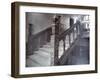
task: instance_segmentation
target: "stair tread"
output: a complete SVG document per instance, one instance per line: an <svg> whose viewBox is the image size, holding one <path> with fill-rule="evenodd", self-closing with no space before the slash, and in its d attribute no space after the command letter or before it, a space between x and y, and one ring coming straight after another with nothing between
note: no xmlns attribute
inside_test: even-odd
<svg viewBox="0 0 100 80"><path fill-rule="evenodd" d="M38 48L41 50L45 51L49 53L53 53L54 52L54 48L48 48L42 47L44 48Z"/></svg>
<svg viewBox="0 0 100 80"><path fill-rule="evenodd" d="M51 64L51 57L54 56L54 48L55 36L53 35L51 35L50 42L47 42L45 46L44 44L42 48L38 48L40 49L38 51L34 51L34 54L30 56L28 56L27 61L27 66L31 66L29 67L33 66L31 67L35 66L33 67L38 66L50 66ZM59 44L59 53L58 57L60 58L63 54L63 42L61 39L61 42ZM68 49L69 45L69 41L68 37L65 41L65 45L66 45L65 49ZM52 53L52 54L51 55L51 53Z"/></svg>
<svg viewBox="0 0 100 80"><path fill-rule="evenodd" d="M50 55L50 54L44 51L40 50L36 51L34 51L34 53L40 55L42 57L46 57L47 59Z"/></svg>
<svg viewBox="0 0 100 80"><path fill-rule="evenodd" d="M38 54L34 54L30 56L27 58L31 59L31 60L36 62L41 65L50 65L50 57L46 58L38 56L40 55Z"/></svg>
<svg viewBox="0 0 100 80"><path fill-rule="evenodd" d="M43 66L35 62L29 58L28 57L26 61L27 65L25 66L30 67L32 67Z"/></svg>
<svg viewBox="0 0 100 80"><path fill-rule="evenodd" d="M40 64L35 61L31 60L33 59L28 58L26 61L27 65L25 66L30 67L40 67L45 66L49 66L51 65L45 64Z"/></svg>
<svg viewBox="0 0 100 80"><path fill-rule="evenodd" d="M48 45L52 47L54 47L54 43L49 42L45 45Z"/></svg>
<svg viewBox="0 0 100 80"><path fill-rule="evenodd" d="M47 44L42 47L46 48L53 48L55 47Z"/></svg>

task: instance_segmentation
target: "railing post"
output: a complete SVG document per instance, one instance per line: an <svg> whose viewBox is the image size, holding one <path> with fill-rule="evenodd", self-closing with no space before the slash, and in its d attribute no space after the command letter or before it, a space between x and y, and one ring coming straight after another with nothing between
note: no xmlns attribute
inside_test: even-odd
<svg viewBox="0 0 100 80"><path fill-rule="evenodd" d="M65 46L66 48L65 41L65 37L63 40L63 52L65 52Z"/></svg>
<svg viewBox="0 0 100 80"><path fill-rule="evenodd" d="M75 40L75 31L74 30L75 26L73 29L73 40Z"/></svg>
<svg viewBox="0 0 100 80"><path fill-rule="evenodd" d="M81 25L80 27L81 24L79 20L76 22L77 32L78 30L78 35L80 35L81 34L80 29Z"/></svg>
<svg viewBox="0 0 100 80"><path fill-rule="evenodd" d="M54 65L57 65L59 62L58 54L60 53L58 53L59 51L58 52L59 46L59 33L60 21L61 16L56 16L55 21L55 37L54 50Z"/></svg>
<svg viewBox="0 0 100 80"><path fill-rule="evenodd" d="M77 36L79 35L79 31L77 23L76 25L76 32ZM77 38L78 37L76 37L76 38Z"/></svg>
<svg viewBox="0 0 100 80"><path fill-rule="evenodd" d="M69 38L69 47L71 44L71 39L70 34L68 34Z"/></svg>

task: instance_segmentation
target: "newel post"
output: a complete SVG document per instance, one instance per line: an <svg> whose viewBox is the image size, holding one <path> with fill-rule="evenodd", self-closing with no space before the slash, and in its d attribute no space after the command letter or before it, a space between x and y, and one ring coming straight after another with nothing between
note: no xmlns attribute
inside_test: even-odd
<svg viewBox="0 0 100 80"><path fill-rule="evenodd" d="M55 17L55 22L54 20L55 24L55 37L54 50L54 65L57 65L59 62L58 53L59 55L58 51L59 47L59 31L60 25L61 15L60 17L59 15Z"/></svg>

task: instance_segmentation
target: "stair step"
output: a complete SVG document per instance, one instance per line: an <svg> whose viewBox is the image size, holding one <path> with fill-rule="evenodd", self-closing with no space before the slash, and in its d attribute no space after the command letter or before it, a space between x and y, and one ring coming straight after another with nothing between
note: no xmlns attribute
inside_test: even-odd
<svg viewBox="0 0 100 80"><path fill-rule="evenodd" d="M26 63L27 65L25 66L30 67L32 67L43 66L34 61L29 58L26 59Z"/></svg>
<svg viewBox="0 0 100 80"><path fill-rule="evenodd" d="M47 44L45 45L43 45L43 47L48 48L52 47L51 46Z"/></svg>
<svg viewBox="0 0 100 80"><path fill-rule="evenodd" d="M33 52L41 57L48 58L51 56L50 54L45 52L46 51L39 50L37 51L35 51Z"/></svg>
<svg viewBox="0 0 100 80"><path fill-rule="evenodd" d="M47 48L54 48L54 44L48 45L50 44L47 44L42 47Z"/></svg>
<svg viewBox="0 0 100 80"><path fill-rule="evenodd" d="M46 43L47 44L42 46L44 47L40 48L39 49L38 51L34 51L34 54L29 56L28 57L26 61L27 65L27 66L31 67L35 67L39 66L37 67L42 66L50 66L51 64L51 58L55 57L54 56L54 48L55 36L53 35L51 35L50 42ZM64 52L63 47L63 42L62 40L59 44L59 53L58 57L60 58L63 54L63 50ZM65 41L65 45L66 45L65 49L68 49L69 45L69 41L68 37ZM72 38L72 35L71 36Z"/></svg>
<svg viewBox="0 0 100 80"><path fill-rule="evenodd" d="M47 42L49 43L45 44L47 45L54 48L54 43Z"/></svg>
<svg viewBox="0 0 100 80"><path fill-rule="evenodd" d="M51 61L51 57L46 58L42 57L41 58L39 54L34 54L28 57L28 58L37 63L38 65L39 63L38 67L39 65L44 66L49 66Z"/></svg>
<svg viewBox="0 0 100 80"><path fill-rule="evenodd" d="M54 42L55 38L54 34L53 36L52 34L51 37L50 42Z"/></svg>
<svg viewBox="0 0 100 80"><path fill-rule="evenodd" d="M55 48L53 46L47 45L42 46L45 48Z"/></svg>
<svg viewBox="0 0 100 80"><path fill-rule="evenodd" d="M39 48L39 50L42 50L48 53L54 53L54 48L48 48L42 47L44 48Z"/></svg>

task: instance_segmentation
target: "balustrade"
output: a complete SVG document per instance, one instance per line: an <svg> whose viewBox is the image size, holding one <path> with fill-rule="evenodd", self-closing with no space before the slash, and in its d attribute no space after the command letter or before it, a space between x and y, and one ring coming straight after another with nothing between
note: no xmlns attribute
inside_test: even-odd
<svg viewBox="0 0 100 80"><path fill-rule="evenodd" d="M59 60L61 56L65 53L65 51L71 47L76 39L77 39L80 34L80 27L79 23L77 24L78 23L75 24L71 27L65 31L60 34L59 35L60 31L61 30L59 30L61 26L59 25L61 24L60 21L61 17L59 16L57 16L55 20L56 20L55 23L55 52L54 59L55 65L59 64Z"/></svg>

